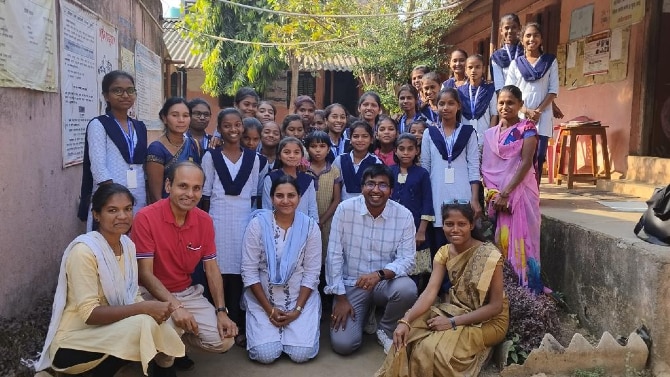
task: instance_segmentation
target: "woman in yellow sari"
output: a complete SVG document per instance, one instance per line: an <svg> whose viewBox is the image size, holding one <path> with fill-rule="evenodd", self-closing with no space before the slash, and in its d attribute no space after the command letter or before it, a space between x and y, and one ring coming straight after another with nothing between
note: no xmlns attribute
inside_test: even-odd
<svg viewBox="0 0 670 377"><path fill-rule="evenodd" d="M482 240L475 228L474 214L470 205L446 204L442 207L443 229L450 243L442 247L435 256L432 273L427 287L413 306L398 323L393 335L394 344L383 365L376 373L375 377L426 377L437 376L444 377L477 376L493 347L504 339L509 323L508 302L503 290L503 257L495 246ZM444 303L433 305L444 277L449 278L453 284Z"/></svg>

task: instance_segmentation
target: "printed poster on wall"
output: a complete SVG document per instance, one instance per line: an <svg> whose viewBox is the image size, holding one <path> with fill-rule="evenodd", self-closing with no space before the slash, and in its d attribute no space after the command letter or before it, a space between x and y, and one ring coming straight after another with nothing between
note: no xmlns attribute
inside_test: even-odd
<svg viewBox="0 0 670 377"><path fill-rule="evenodd" d="M592 35L586 38L584 48L584 56L583 75L588 75L605 74L609 71L610 51L610 38L609 31L604 32Z"/></svg>
<svg viewBox="0 0 670 377"><path fill-rule="evenodd" d="M76 6L65 1L61 1L61 78L62 114L62 125L63 129L62 144L63 166L69 167L83 162L83 157L86 127L89 120L98 115L98 92L96 54L97 20L95 16Z"/></svg>
<svg viewBox="0 0 670 377"><path fill-rule="evenodd" d="M56 5L54 0L9 1L1 0L0 5L0 87L20 87L49 92L56 92L58 79L57 64L57 56Z"/></svg>
<svg viewBox="0 0 670 377"><path fill-rule="evenodd" d="M129 73L135 78L135 70L134 53L131 51L121 46L120 51L120 69ZM136 107L134 104L128 111L129 116L136 118L137 116L136 111Z"/></svg>
<svg viewBox="0 0 670 377"><path fill-rule="evenodd" d="M140 43L136 41L135 48L135 81L137 92L136 107L138 119L144 121L148 130L162 130L163 126L158 114L162 106L163 99L161 58L156 54Z"/></svg>
<svg viewBox="0 0 670 377"><path fill-rule="evenodd" d="M96 47L97 85L98 91L101 91L102 80L106 74L114 70L118 69L119 56L118 37L116 28L99 19L98 21ZM98 114L105 114L106 104L103 96L99 94L99 103Z"/></svg>
<svg viewBox="0 0 670 377"><path fill-rule="evenodd" d="M627 26L642 21L645 13L645 1L641 0L611 0L610 13L610 28L613 29Z"/></svg>

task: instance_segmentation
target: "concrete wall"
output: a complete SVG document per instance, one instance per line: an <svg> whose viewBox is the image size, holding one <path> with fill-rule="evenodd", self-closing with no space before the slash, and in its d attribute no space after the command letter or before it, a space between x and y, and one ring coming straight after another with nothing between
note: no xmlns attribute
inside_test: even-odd
<svg viewBox="0 0 670 377"><path fill-rule="evenodd" d="M81 166L63 169L61 149L61 93L48 93L24 89L0 88L0 126L4 139L0 153L0 238L0 317L14 316L30 308L38 297L51 294L55 285L63 250L73 238L85 229L76 216L81 176ZM162 13L160 0L142 0L146 8L137 0L118 0L105 2L90 0L81 2L119 29L119 43L125 47L134 50L134 39L138 40L158 54L163 55L162 30L149 16L150 12L156 19Z"/></svg>
<svg viewBox="0 0 670 377"><path fill-rule="evenodd" d="M559 95L556 101L565 115L566 120L581 116L586 116L600 121L607 126L608 141L612 170L625 173L627 169L626 158L630 152L638 153L640 128L639 112L634 109L633 94L637 70L643 69L635 64L640 58L636 55L644 41L645 21L632 26L628 56L629 65L626 79L622 81L573 89L564 86L560 88ZM514 0L500 0L500 15L512 12L517 13L523 23L527 15L535 13L548 6L559 3L561 8L559 44L566 44L569 40L570 17L574 9L590 4L594 4L593 34L609 29L610 0ZM478 11L466 12L459 16L459 25L445 37L447 43L471 52L476 42L485 38L491 34L491 5L489 0L486 7Z"/></svg>
<svg viewBox="0 0 670 377"><path fill-rule="evenodd" d="M666 279L670 271L670 254L667 247L652 245L641 240L619 238L544 215L542 220L541 239L541 261L550 287L564 294L571 311L577 314L581 323L596 336L607 330L615 336L626 336L644 323L650 330L653 342L651 357L655 370L667 370L666 360L670 360L670 338L664 335L670 331L670 318L667 314L667 304L670 300L670 282Z"/></svg>

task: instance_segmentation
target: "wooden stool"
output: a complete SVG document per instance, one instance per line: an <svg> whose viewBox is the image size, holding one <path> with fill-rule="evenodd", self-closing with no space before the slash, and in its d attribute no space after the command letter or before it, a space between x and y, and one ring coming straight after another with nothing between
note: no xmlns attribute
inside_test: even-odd
<svg viewBox="0 0 670 377"><path fill-rule="evenodd" d="M559 166L555 169L556 173L557 184L560 185L563 179L566 179L568 188L572 190L574 182L593 182L594 185L599 178L610 179L610 165L606 131L607 126L577 126L573 127L561 126L559 131L558 142L556 149L559 155L555 162ZM592 173L576 173L576 158L577 136L588 136L591 138L592 162L591 160ZM597 152L596 136L600 136L602 148L602 157L605 171L603 175L599 175ZM565 161L567 152L568 157L567 172Z"/></svg>

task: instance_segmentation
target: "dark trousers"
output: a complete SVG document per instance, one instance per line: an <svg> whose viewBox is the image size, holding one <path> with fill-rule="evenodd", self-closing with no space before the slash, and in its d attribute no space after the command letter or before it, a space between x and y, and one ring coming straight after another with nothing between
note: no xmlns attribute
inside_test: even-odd
<svg viewBox="0 0 670 377"><path fill-rule="evenodd" d="M244 288L242 276L238 274L222 274L224 289L225 303L229 313L229 318L237 324L240 333L246 333L246 319L245 317L246 313L241 309L240 304Z"/></svg>
<svg viewBox="0 0 670 377"><path fill-rule="evenodd" d="M52 363L54 367L62 369L94 361L103 358L106 354L101 353L63 348L59 348L55 355ZM110 355L97 366L88 372L95 377L113 377L119 369L129 362Z"/></svg>

